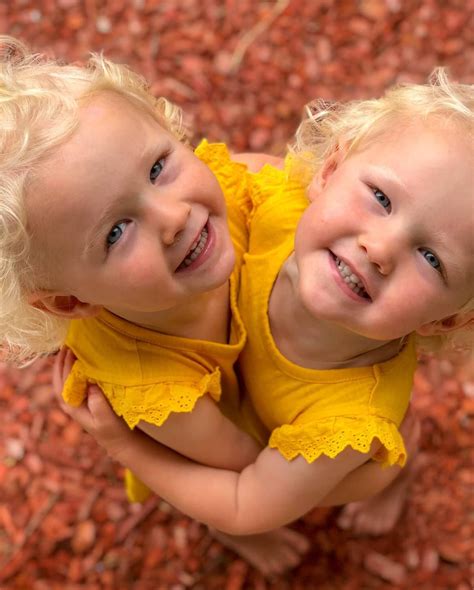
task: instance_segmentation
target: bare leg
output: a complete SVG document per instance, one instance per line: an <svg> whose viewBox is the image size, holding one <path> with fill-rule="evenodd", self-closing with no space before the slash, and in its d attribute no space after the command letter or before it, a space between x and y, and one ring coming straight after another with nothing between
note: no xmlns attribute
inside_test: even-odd
<svg viewBox="0 0 474 590"><path fill-rule="evenodd" d="M299 565L304 555L309 550L310 544L307 538L303 535L286 527L273 531L256 535L240 536L232 536L213 529L209 528L210 534L226 547L231 549L266 576L270 577L278 575Z"/></svg>
<svg viewBox="0 0 474 590"><path fill-rule="evenodd" d="M344 507L338 519L338 526L343 529L350 529L358 534L377 535L382 535L392 530L402 513L410 485L418 472L422 458L418 453L418 442L420 430L419 422L416 422L415 426L405 439L405 443L410 456L406 465L395 479L383 490L367 500L351 503Z"/></svg>

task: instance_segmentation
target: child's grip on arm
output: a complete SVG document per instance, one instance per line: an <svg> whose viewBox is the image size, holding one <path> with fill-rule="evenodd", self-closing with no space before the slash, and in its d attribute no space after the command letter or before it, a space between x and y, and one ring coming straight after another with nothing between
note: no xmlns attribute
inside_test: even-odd
<svg viewBox="0 0 474 590"><path fill-rule="evenodd" d="M203 395L197 402L191 412L172 413L166 421L159 427L143 421L139 421L138 428L158 442L197 462L214 467L239 471L254 461L261 449L254 439L234 425L232 421L223 415L215 402L207 395ZM54 381L54 389L59 397L65 381L75 361L75 356L69 348L63 346L55 361L53 377ZM106 448L110 452L109 446L101 442Z"/></svg>

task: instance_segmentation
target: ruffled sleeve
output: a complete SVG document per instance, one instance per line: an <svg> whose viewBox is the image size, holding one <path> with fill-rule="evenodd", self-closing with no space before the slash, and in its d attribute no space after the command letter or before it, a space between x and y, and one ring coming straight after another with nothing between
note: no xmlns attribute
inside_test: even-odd
<svg viewBox="0 0 474 590"><path fill-rule="evenodd" d="M86 377L80 361L76 361L65 383L62 395L65 402L76 407L84 401L86 393L87 383L96 383L103 391L116 414L124 419L128 426L132 429L142 420L157 426L161 426L172 412L180 413L192 411L198 399L207 393L217 402L221 395L221 375L218 367L211 373L205 375L197 381L167 381L150 384L130 385L126 386Z"/></svg>
<svg viewBox="0 0 474 590"><path fill-rule="evenodd" d="M249 194L252 202L253 209L257 208L269 198L284 187L287 188L286 184L288 180L288 176L286 170L279 169L269 164L265 164L259 171L250 175L251 179L251 182Z"/></svg>
<svg viewBox="0 0 474 590"><path fill-rule="evenodd" d="M274 430L270 436L269 446L278 450L287 460L291 460L300 455L305 458L307 462L311 463L323 454L331 458L335 457L348 446L362 453L368 453L373 439L378 439L382 446L373 458L378 461L384 466L398 465L403 466L406 460L406 451L403 440L395 423L386 419L374 415L357 417L336 417L308 424L294 425L284 425Z"/></svg>

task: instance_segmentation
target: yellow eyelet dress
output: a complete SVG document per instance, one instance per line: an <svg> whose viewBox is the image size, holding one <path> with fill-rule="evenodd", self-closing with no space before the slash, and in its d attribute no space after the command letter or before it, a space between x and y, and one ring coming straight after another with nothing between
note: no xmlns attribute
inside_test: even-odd
<svg viewBox="0 0 474 590"><path fill-rule="evenodd" d="M247 249L246 221L248 213L246 166L231 161L227 148L222 144L210 144L204 140L195 151L196 155L209 166L216 176L226 199L229 226L236 254L236 264L230 280L230 304L232 315L229 344L225 344L166 335L135 325L105 310L97 317L72 321L65 344L72 349L77 359L64 387L63 399L74 407L80 405L84 399L87 383L97 383L104 392L115 413L123 418L132 429L142 420L160 427L172 412L191 412L199 398L206 393L219 403L224 413L232 418L237 416L239 403L239 387L233 367L244 345L246 335L237 307L239 275L243 252ZM143 501L149 493L149 489L129 472L126 476L127 495L131 501Z"/></svg>
<svg viewBox="0 0 474 590"><path fill-rule="evenodd" d="M291 173L292 157L287 157L284 172L267 165L253 177L253 186L250 191L254 206L249 218L249 252L244 256L239 299L239 307L247 332L247 342L238 362L248 394L256 412L266 428L271 432L269 446L278 450L288 461L300 455L310 463L322 454L335 458L347 445L360 452L367 452L374 438L379 439L383 446L376 458L384 465L404 464L406 456L403 440L398 430L409 403L416 362L416 355L413 337L408 338L401 352L387 362L366 367L331 370L315 370L296 365L281 354L272 336L267 312L271 291L282 265L294 249L294 236L297 223L308 203L304 190Z"/></svg>

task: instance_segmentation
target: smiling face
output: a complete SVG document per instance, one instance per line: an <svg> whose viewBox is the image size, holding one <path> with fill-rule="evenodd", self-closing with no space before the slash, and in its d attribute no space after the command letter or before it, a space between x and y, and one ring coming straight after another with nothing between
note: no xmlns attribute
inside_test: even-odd
<svg viewBox="0 0 474 590"><path fill-rule="evenodd" d="M46 163L30 189L26 205L29 225L32 235L32 250L41 253L41 262L49 279L46 288L52 292L74 297L83 302L104 306L121 315L131 311L153 312L171 308L199 294L216 288L227 280L233 267L234 253L227 226L224 198L215 176L193 153L149 115L113 93L105 93L96 97L80 109L79 129Z"/></svg>
<svg viewBox="0 0 474 590"><path fill-rule="evenodd" d="M473 211L474 195L472 147L456 128L446 127L436 132L432 126L416 124L387 136L344 158L343 152L333 155L325 164L308 189L311 204L304 213L296 231L295 256L298 272L298 290L302 303L314 317L331 321L355 333L377 340L395 339L457 312L473 295Z"/></svg>

